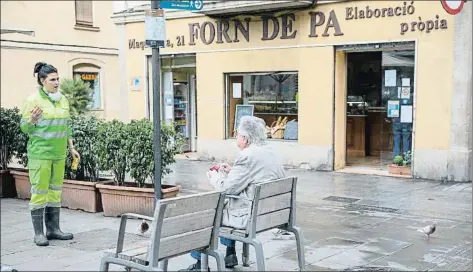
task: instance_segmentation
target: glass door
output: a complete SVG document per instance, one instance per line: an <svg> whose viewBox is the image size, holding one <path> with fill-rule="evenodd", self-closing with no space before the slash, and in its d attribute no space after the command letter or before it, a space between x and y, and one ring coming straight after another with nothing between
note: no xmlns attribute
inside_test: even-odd
<svg viewBox="0 0 473 272"><path fill-rule="evenodd" d="M380 167L387 170L387 166L392 163L409 166L411 162L412 132L413 124L414 73L415 67L415 50L400 50L398 51L386 51L382 53L382 69L383 73L382 92L382 102L385 109L384 121L381 130L382 142Z"/></svg>

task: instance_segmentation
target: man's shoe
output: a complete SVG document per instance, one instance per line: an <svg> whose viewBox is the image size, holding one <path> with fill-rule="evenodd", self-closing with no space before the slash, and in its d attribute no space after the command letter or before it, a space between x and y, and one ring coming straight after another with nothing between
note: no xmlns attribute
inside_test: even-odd
<svg viewBox="0 0 473 272"><path fill-rule="evenodd" d="M201 264L202 263L198 262L196 263L195 263L190 266L186 269L177 270L180 272L191 271L201 271ZM210 268L208 268L208 271L210 272Z"/></svg>
<svg viewBox="0 0 473 272"><path fill-rule="evenodd" d="M224 259L225 263L225 267L228 268L232 268L238 265L238 259L236 255L237 254L233 254L226 256Z"/></svg>

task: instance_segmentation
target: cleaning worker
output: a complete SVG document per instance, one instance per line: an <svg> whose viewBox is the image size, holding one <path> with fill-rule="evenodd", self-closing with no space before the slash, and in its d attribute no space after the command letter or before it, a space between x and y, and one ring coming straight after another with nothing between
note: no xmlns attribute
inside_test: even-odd
<svg viewBox="0 0 473 272"><path fill-rule="evenodd" d="M59 226L62 188L64 178L66 154L68 145L73 158L79 159L80 155L74 148L69 122L69 102L59 91L59 78L57 69L53 66L39 61L34 68L39 86L37 91L26 99L22 109L21 130L29 136L27 151L29 175L31 186L31 198L29 204L35 234L34 241L38 246L48 246L51 239L62 240L73 240L73 234L62 232ZM43 231L43 215L46 228L46 236Z"/></svg>

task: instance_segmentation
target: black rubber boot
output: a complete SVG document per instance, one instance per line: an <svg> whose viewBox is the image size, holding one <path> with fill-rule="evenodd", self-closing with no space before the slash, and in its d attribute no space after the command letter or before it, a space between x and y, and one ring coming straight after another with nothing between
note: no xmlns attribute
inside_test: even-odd
<svg viewBox="0 0 473 272"><path fill-rule="evenodd" d="M45 212L46 235L47 239L52 240L72 240L73 238L73 234L71 233L66 233L62 232L59 226L60 210L60 208L52 207L46 207Z"/></svg>
<svg viewBox="0 0 473 272"><path fill-rule="evenodd" d="M33 224L35 234L34 239L35 244L39 246L46 246L50 245L48 240L44 234L43 226L43 222L44 208L40 208L42 209L38 209L31 211L32 222Z"/></svg>
<svg viewBox="0 0 473 272"><path fill-rule="evenodd" d="M232 268L238 265L238 259L236 255L236 252L235 247L227 247L226 251L226 255L224 259L226 268Z"/></svg>

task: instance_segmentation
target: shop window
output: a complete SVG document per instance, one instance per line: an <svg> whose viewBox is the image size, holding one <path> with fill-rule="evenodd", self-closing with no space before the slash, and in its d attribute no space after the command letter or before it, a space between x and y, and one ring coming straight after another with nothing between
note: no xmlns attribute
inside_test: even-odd
<svg viewBox="0 0 473 272"><path fill-rule="evenodd" d="M75 1L75 7L76 25L80 26L93 27L93 10L92 5L93 7L92 1Z"/></svg>
<svg viewBox="0 0 473 272"><path fill-rule="evenodd" d="M227 84L226 89L227 103L226 107L227 117L227 138L232 138L236 136L236 129L238 125L238 118L244 115L252 114L264 120L266 124L267 131L269 139L287 140L298 140L298 72L278 72L276 73L233 74L227 75Z"/></svg>
<svg viewBox="0 0 473 272"><path fill-rule="evenodd" d="M93 99L89 106L90 109L101 109L101 93L100 78L100 74L97 72L74 72L73 75L74 77L79 76L84 82L88 82L90 85L91 90L92 88L92 97Z"/></svg>

